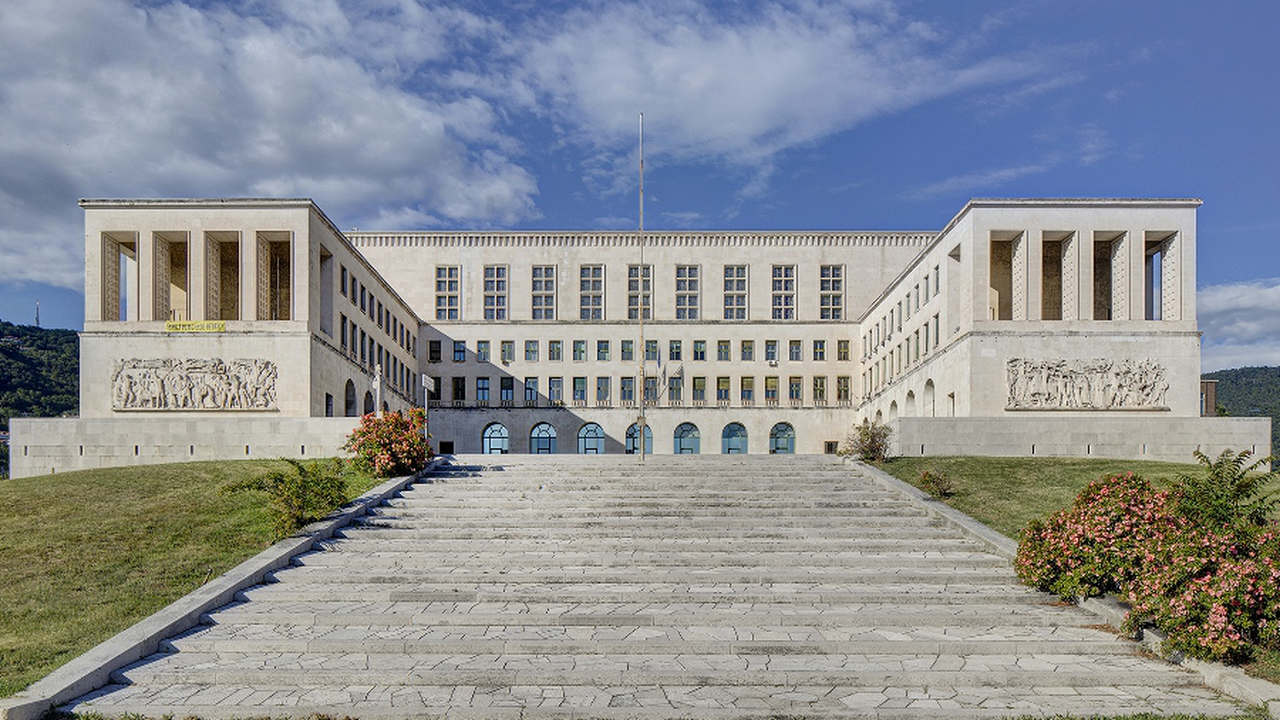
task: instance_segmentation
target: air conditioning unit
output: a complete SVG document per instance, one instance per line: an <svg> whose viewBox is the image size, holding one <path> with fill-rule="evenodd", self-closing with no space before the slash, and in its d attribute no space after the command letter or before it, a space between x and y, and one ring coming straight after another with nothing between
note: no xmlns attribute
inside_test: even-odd
<svg viewBox="0 0 1280 720"><path fill-rule="evenodd" d="M778 361L776 360L769 360L768 362L768 366L772 368L776 368L778 365Z"/></svg>

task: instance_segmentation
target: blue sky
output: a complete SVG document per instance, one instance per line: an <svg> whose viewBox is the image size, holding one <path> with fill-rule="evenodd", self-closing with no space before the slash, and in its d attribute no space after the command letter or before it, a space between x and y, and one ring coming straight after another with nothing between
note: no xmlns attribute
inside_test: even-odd
<svg viewBox="0 0 1280 720"><path fill-rule="evenodd" d="M1205 369L1280 363L1280 182L1277 178L1280 56L1274 47L1280 2L1205 3L1109 0L760 2L612 2L349 0L138 2L126 0L6 0L0 7L0 319L30 324L39 298L44 326L80 327L83 272L81 197L301 196L314 198L340 226L367 228L625 228L636 226L636 116L646 119L646 225L651 228L938 229L971 197L1201 197L1198 272Z"/></svg>

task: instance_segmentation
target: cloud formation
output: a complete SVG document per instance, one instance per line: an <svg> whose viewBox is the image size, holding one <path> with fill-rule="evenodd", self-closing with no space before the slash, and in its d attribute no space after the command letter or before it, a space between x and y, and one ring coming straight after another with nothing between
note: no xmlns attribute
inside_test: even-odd
<svg viewBox="0 0 1280 720"><path fill-rule="evenodd" d="M1208 286L1198 289L1198 322L1204 336L1202 348L1202 368L1204 372L1236 367L1280 365L1280 313L1275 312L1280 306L1280 277L1252 281Z"/></svg>

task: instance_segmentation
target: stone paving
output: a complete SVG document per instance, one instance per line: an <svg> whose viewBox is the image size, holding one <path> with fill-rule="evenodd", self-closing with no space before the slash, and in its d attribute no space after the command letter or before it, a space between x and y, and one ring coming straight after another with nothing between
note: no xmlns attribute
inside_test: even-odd
<svg viewBox="0 0 1280 720"><path fill-rule="evenodd" d="M489 457L471 458L408 491L207 618L203 626L166 642L162 652L113 674L113 684L68 705L65 710L213 718L307 716L498 718L1002 717L1017 714L1240 713L1240 707L1201 685L1199 676L1139 654L1136 645L1097 628L1098 618L1017 584L1008 562L859 468L825 457L652 457L641 467L635 457Z"/></svg>

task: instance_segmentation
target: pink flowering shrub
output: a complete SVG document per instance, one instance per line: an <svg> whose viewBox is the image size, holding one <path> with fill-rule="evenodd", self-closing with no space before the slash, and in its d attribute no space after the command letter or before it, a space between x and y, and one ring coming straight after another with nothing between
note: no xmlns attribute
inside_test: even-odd
<svg viewBox="0 0 1280 720"><path fill-rule="evenodd" d="M1169 492L1154 490L1146 480L1130 472L1095 480L1081 492L1071 509L1056 513L1043 521L1033 521L1023 530L1015 565L1019 578L1038 589L1054 592L1064 599L1118 592L1141 570L1145 546L1153 535L1163 536L1179 532L1187 523L1172 512Z"/></svg>
<svg viewBox="0 0 1280 720"><path fill-rule="evenodd" d="M425 416L423 409L415 408L404 414L397 412L384 413L380 419L373 413L362 416L360 424L348 437L343 449L356 455L354 461L357 467L376 476L387 477L409 474L422 468L431 454L424 432Z"/></svg>
<svg viewBox="0 0 1280 720"><path fill-rule="evenodd" d="M1155 626L1167 634L1167 646L1198 658L1236 662L1249 659L1257 647L1280 649L1280 535L1267 518L1273 502L1262 492L1276 472L1258 476L1246 453L1225 453L1215 461L1199 454L1208 478L1181 477L1172 491L1156 491L1145 480L1128 473L1091 482L1070 509L1029 524L1023 532L1016 563L1017 574L1024 582L1067 598L1116 593L1131 605L1126 629Z"/></svg>

